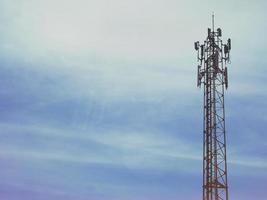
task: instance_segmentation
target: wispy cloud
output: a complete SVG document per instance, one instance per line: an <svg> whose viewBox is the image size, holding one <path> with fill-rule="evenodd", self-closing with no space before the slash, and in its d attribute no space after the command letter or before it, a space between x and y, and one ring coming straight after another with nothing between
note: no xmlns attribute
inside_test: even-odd
<svg viewBox="0 0 267 200"><path fill-rule="evenodd" d="M40 159L55 161L59 161L85 163L98 163L116 165L123 165L132 168L136 168L170 170L176 170L180 167L176 163L183 162L187 162L183 160L201 161L201 157L200 150L188 142L177 138L164 136L164 133L155 133L141 131L137 132L126 132L122 130L89 129L85 131L79 129L70 131L65 129L60 129L38 126L30 126L20 125L16 126L8 124L0 124L4 133L1 134L3 139L2 143L1 152L2 156L15 156L15 158ZM267 168L267 164L265 160L252 158L238 159L233 158L229 162L234 164L257 168ZM174 164L165 163L166 159ZM182 165L180 169L184 170Z"/></svg>
<svg viewBox="0 0 267 200"><path fill-rule="evenodd" d="M71 131L62 129L52 129L47 127L33 126L25 126L21 125L17 126L11 125L2 125L1 126L5 133L1 134L3 139L2 144L2 156L12 155L18 158L23 157L35 159L60 160L70 162L99 163L103 163L121 165L126 165L130 168L169 168L162 161L167 159L171 159L175 162L182 159L195 159L192 155L192 150L186 142L172 139L172 138L165 137L161 134L145 132L125 132L122 130L105 130L101 129L97 130L75 130ZM29 138L26 140L23 138Z"/></svg>
<svg viewBox="0 0 267 200"><path fill-rule="evenodd" d="M240 0L215 2L206 0L201 2L190 1L156 0L131 1L127 0L110 1L106 0L74 1L53 0L39 1L26 0L22 1L1 0L0 5L0 20L1 24L0 69L0 147L1 167L0 196L8 199L15 200L34 196L38 199L90 199L94 200L117 199L137 200L152 199L196 199L197 192L189 196L189 189L200 192L202 156L202 92L196 88L196 57L193 47L193 41L206 38L205 27L210 26L210 15L214 10L216 17L214 23L223 29L223 39L231 37L233 45L232 62L229 68L229 89L226 95L227 135L229 140L229 163L234 172L240 172L255 178L255 185L264 185L267 176L261 172L266 170L266 138L264 134L266 121L266 73L264 55L266 55L266 22L265 1L245 2ZM246 188L238 183L236 200L245 198L238 188ZM266 192L260 188L254 188L257 194Z"/></svg>

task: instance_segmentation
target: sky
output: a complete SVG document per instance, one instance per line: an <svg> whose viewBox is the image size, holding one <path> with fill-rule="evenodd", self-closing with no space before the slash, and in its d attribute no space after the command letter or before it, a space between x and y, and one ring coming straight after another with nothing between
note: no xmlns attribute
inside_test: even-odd
<svg viewBox="0 0 267 200"><path fill-rule="evenodd" d="M228 67L229 79L229 87L225 95L229 193L230 199L241 200L267 200L266 184L267 180L267 136L266 132L267 116L267 62L265 58L267 42L267 2L262 0L250 1L235 0L231 1L153 0L15 0L0 0L0 198L8 200L176 200L182 199L193 200L202 199L202 110L203 91L196 86L197 59L193 44L196 40L203 41L211 24L211 13L215 12L215 26L222 28L223 41L232 38L231 63Z"/></svg>

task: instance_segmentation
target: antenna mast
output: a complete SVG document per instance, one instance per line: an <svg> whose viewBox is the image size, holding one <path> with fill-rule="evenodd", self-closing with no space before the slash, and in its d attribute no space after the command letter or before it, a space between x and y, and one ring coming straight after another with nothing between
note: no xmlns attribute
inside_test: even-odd
<svg viewBox="0 0 267 200"><path fill-rule="evenodd" d="M208 35L204 43L200 45L199 42L195 42L195 49L198 53L198 62L197 83L198 87L204 86L204 97L203 144L203 200L228 200L227 164L226 155L226 145L225 122L224 97L224 92L228 87L228 82L227 65L230 60L229 54L231 49L231 40L227 39L227 44L223 44L221 39L222 33L221 29L214 30L214 14L212 14L212 30L208 27Z"/></svg>
<svg viewBox="0 0 267 200"><path fill-rule="evenodd" d="M212 30L214 33L214 13L212 13Z"/></svg>

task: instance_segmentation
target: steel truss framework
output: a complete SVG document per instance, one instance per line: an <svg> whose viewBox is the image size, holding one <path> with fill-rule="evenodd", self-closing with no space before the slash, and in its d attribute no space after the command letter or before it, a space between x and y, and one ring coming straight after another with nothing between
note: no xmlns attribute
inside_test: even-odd
<svg viewBox="0 0 267 200"><path fill-rule="evenodd" d="M229 38L227 44L223 44L221 37L221 29L219 28L214 32L214 18L213 16L212 30L208 28L208 36L201 46L198 41L195 44L195 48L198 52L198 62L199 60L197 84L199 86L204 85L204 115L203 126L204 130L203 134L203 200L228 200L227 164L226 159L226 146L225 123L224 95L224 91L228 86L228 82L227 69L226 65L229 61L229 53L231 49L231 41Z"/></svg>

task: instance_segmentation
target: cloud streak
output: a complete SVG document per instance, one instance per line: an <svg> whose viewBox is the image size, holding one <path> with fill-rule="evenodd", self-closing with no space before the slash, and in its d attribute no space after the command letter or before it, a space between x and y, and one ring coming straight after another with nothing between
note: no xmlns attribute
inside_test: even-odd
<svg viewBox="0 0 267 200"><path fill-rule="evenodd" d="M224 40L231 36L233 44L232 62L229 68L229 89L226 95L227 134L228 138L229 178L235 199L244 199L250 197L246 185L242 184L242 177L250 177L253 181L249 184L262 200L267 191L259 186L266 184L266 173L267 163L265 126L266 122L266 62L263 58L266 53L266 14L265 10L266 2L260 0L256 2L232 1L211 2L146 0L140 1L119 0L112 3L108 0L90 1L79 0L75 1L49 0L36 2L31 0L15 1L1 0L0 7L1 36L0 41L0 155L1 167L0 196L11 200L35 198L36 200L49 199L107 200L140 200L153 199L157 200L194 199L201 196L202 134L202 92L196 88L196 58L193 48L193 41L206 37L206 30L202 28L210 25L210 15L202 15L215 11L217 24L222 28Z"/></svg>

